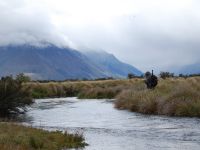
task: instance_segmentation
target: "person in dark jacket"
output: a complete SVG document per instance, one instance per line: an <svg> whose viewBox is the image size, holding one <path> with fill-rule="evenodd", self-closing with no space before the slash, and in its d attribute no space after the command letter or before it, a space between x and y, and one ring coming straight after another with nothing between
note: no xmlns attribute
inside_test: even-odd
<svg viewBox="0 0 200 150"><path fill-rule="evenodd" d="M152 71L152 75L150 72L146 72L145 75L145 83L148 89L153 89L157 86L158 82L158 80L157 75L156 77L153 73L153 69Z"/></svg>

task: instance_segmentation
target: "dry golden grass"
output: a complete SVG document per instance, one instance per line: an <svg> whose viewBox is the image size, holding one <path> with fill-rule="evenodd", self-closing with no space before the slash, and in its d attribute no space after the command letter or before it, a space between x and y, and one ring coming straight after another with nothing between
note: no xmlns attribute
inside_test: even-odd
<svg viewBox="0 0 200 150"><path fill-rule="evenodd" d="M28 83L24 86L29 86L32 90L33 96L34 98L57 97L63 97L76 96L83 99L87 99L116 98L115 107L121 109L127 109L132 111L150 114L168 115L175 116L195 116L200 117L200 97L199 93L200 89L200 77L192 77L187 79L183 78L169 78L164 80L160 78L158 86L154 90L150 90L146 88L145 84L143 79L116 80L90 81L63 82L35 83Z"/></svg>
<svg viewBox="0 0 200 150"><path fill-rule="evenodd" d="M8 123L0 123L0 150L60 150L64 148L79 148L83 147L87 145L88 144L84 143L84 139L81 135L77 134L73 135L73 134L64 133L57 131L52 132L46 131L39 129L35 129L30 127L26 127L14 124Z"/></svg>
<svg viewBox="0 0 200 150"><path fill-rule="evenodd" d="M123 90L131 87L134 83L141 82L141 80L139 79L133 79L131 80L113 80L93 81L83 81L69 82L71 81L65 82L55 82L43 83L35 82L27 83L23 86L27 86L32 89L32 94L34 98L47 98L52 97L50 98L57 97L64 97L77 96L80 98L113 98L119 93Z"/></svg>
<svg viewBox="0 0 200 150"><path fill-rule="evenodd" d="M165 115L176 116L185 116L200 117L200 78L198 77L192 77L194 78L182 79L184 78L172 79L160 80L160 81L157 87L153 90L149 90L145 88L140 90L135 90L134 88L122 91L117 97L117 101L115 103L115 107L121 109L128 109L128 110L142 113L151 114Z"/></svg>

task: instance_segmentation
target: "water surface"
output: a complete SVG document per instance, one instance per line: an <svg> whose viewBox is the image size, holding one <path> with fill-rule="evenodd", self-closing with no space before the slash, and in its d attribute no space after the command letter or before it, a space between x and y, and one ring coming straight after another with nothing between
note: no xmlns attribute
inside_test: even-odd
<svg viewBox="0 0 200 150"><path fill-rule="evenodd" d="M47 99L37 100L32 106L27 113L27 118L30 119L26 123L35 127L50 129L66 130L70 132L79 132L83 133L89 146L86 147L85 150L156 150L200 150L200 119L194 118L175 118L160 116L150 116L133 113L128 111L115 109L112 102L107 100L79 100L75 98L60 98L58 99Z"/></svg>

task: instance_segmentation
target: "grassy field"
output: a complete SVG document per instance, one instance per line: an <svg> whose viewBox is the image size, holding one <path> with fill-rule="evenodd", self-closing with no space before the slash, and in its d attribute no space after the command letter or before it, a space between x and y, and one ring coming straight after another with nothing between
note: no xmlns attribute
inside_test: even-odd
<svg viewBox="0 0 200 150"><path fill-rule="evenodd" d="M82 135L76 134L63 133L59 131L52 131L52 132L39 129L35 129L30 127L26 127L10 123L0 123L0 150L60 150L66 148L79 148L84 147L87 145L84 141L84 139Z"/></svg>
<svg viewBox="0 0 200 150"><path fill-rule="evenodd" d="M119 109L127 109L134 112L138 112L148 114L166 115L173 116L181 116L200 117L200 77L192 77L187 79L183 78L169 78L164 80L160 78L158 85L154 90L150 90L146 88L145 84L143 79L112 80L94 81L87 81L59 82L39 83L35 82L24 84L32 89L32 94L34 98L60 97L76 96L81 99L87 99L116 98L115 107Z"/></svg>

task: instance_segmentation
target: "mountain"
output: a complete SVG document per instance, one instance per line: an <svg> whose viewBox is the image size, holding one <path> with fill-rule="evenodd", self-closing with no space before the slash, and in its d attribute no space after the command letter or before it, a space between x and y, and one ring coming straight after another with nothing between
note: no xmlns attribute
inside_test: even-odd
<svg viewBox="0 0 200 150"><path fill-rule="evenodd" d="M15 75L21 72L31 75L35 79L57 80L72 79L89 78L89 79L101 77L105 77L106 75L94 65L90 62L87 59L84 55L77 51L69 48L59 48L55 46L41 47L36 47L28 45L21 46L9 46L0 48L0 76L10 75L11 74Z"/></svg>
<svg viewBox="0 0 200 150"><path fill-rule="evenodd" d="M199 74L200 72L200 62L198 63L196 63L184 66L182 68L178 70L178 73L187 74Z"/></svg>
<svg viewBox="0 0 200 150"><path fill-rule="evenodd" d="M134 67L128 64L124 63L120 61L112 54L110 54L104 51L88 51L83 53L95 64L100 68L109 76L113 76L117 78L122 78L127 77L128 74L131 73L139 76L143 74L141 71Z"/></svg>
<svg viewBox="0 0 200 150"><path fill-rule="evenodd" d="M15 75L23 72L24 73L31 76L32 79L49 80L53 80L76 79L82 79L84 78L91 79L114 76L115 77L120 77L117 75L125 75L123 77L127 76L121 67L116 65L121 65L114 56L113 61L108 60L106 65L108 66L109 61L113 67L104 67L101 63L95 62L87 56L83 54L76 50L69 48L61 48L51 45L44 47L37 47L28 45L14 46L10 46L0 47L0 76L11 75ZM95 58L99 58L99 54L98 56L94 56ZM131 69L131 66L127 67ZM119 67L117 70L114 69ZM109 57L105 59L110 59ZM120 68L122 70L120 73ZM105 56L101 56L102 58ZM119 73L116 72L119 71Z"/></svg>

